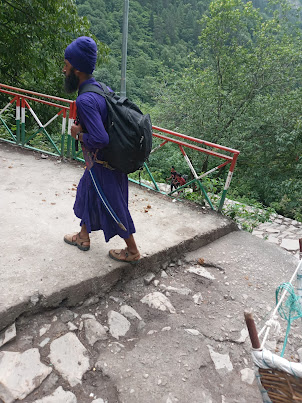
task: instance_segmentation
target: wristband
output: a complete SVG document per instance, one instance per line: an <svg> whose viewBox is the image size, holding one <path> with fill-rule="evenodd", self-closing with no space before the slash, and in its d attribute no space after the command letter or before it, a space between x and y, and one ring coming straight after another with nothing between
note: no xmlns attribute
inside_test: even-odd
<svg viewBox="0 0 302 403"><path fill-rule="evenodd" d="M75 139L78 140L79 140L79 137L81 133L82 132L78 132L76 135Z"/></svg>

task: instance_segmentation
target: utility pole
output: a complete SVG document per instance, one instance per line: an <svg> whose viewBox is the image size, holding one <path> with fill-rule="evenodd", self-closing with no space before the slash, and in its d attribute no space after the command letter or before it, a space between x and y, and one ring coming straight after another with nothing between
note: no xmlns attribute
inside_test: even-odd
<svg viewBox="0 0 302 403"><path fill-rule="evenodd" d="M122 56L121 77L121 96L126 96L126 77L127 55L127 51L128 29L128 24L129 4L129 0L124 0L124 9L123 20L123 24L122 51Z"/></svg>

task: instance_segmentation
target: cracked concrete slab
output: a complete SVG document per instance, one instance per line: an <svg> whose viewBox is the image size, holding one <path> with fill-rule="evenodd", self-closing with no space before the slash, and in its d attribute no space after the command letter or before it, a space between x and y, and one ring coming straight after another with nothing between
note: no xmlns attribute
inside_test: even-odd
<svg viewBox="0 0 302 403"><path fill-rule="evenodd" d="M0 236L1 246L0 256L1 264L0 301L0 330L11 324L21 313L37 311L47 307L59 306L62 302L68 306L72 306L92 296L101 296L122 278L135 276L152 270L160 271L162 262L203 246L236 229L235 223L217 213L186 202L173 202L170 198L130 183L129 207L137 230L136 240L143 257L136 267L112 261L108 256L108 249L123 247L123 242L117 236L106 245L102 231L92 233L90 252L84 252L63 242L63 236L79 229L79 220L74 216L72 207L75 199L76 186L83 172L83 165L79 163L66 163L54 157L42 159L40 154L1 143L0 154L1 193L0 208L1 225L5 229Z"/></svg>

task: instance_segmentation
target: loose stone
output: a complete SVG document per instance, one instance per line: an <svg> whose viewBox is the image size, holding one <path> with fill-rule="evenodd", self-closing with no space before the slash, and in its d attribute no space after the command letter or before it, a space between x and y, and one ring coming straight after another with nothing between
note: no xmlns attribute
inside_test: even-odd
<svg viewBox="0 0 302 403"><path fill-rule="evenodd" d="M30 298L30 300L31 304L35 306L39 301L40 297L40 295L38 291L36 291Z"/></svg>
<svg viewBox="0 0 302 403"><path fill-rule="evenodd" d="M193 273L199 276L206 278L210 280L214 280L215 278L214 276L210 274L207 270L202 267L197 267L199 268L193 267L192 267L187 270L187 271L191 273Z"/></svg>
<svg viewBox="0 0 302 403"><path fill-rule="evenodd" d="M15 323L10 326L3 332L1 332L0 337L0 347L2 347L2 346L16 337L16 328Z"/></svg>
<svg viewBox="0 0 302 403"><path fill-rule="evenodd" d="M50 395L38 400L34 401L34 403L77 403L77 399L75 395L72 392L68 391L64 391L64 389L60 386Z"/></svg>
<svg viewBox="0 0 302 403"><path fill-rule="evenodd" d="M289 251L294 251L298 249L299 247L299 241L297 240L288 239L284 238L282 241L280 246L285 249Z"/></svg>
<svg viewBox="0 0 302 403"><path fill-rule="evenodd" d="M158 332L157 330L151 330L147 332L147 335L151 335Z"/></svg>
<svg viewBox="0 0 302 403"><path fill-rule="evenodd" d="M67 323L70 321L72 321L74 318L74 313L72 311L68 310L67 310L61 314L60 318L62 322Z"/></svg>
<svg viewBox="0 0 302 403"><path fill-rule="evenodd" d="M148 285L155 279L155 274L151 272L147 273L144 277L144 282L147 286Z"/></svg>
<svg viewBox="0 0 302 403"><path fill-rule="evenodd" d="M131 325L129 321L122 315L119 313L115 311L109 311L108 314L108 318L109 330L111 334L114 338L119 339L120 336L124 336L128 331L129 330Z"/></svg>
<svg viewBox="0 0 302 403"><path fill-rule="evenodd" d="M193 295L193 300L196 305L200 305L202 303L203 299L202 294L201 296L201 292L196 293L198 294Z"/></svg>
<svg viewBox="0 0 302 403"><path fill-rule="evenodd" d="M212 360L215 366L215 368L217 371L221 371L221 369L223 373L227 372L231 372L233 370L233 366L229 356L228 354L221 354L214 351L212 347L208 345L207 347L208 347L210 354Z"/></svg>
<svg viewBox="0 0 302 403"><path fill-rule="evenodd" d="M243 330L242 328L239 339L236 340L237 343L244 343L246 339L248 336L248 330L244 328Z"/></svg>
<svg viewBox="0 0 302 403"><path fill-rule="evenodd" d="M84 300L83 307L87 307L91 305L93 305L99 302L99 298L100 297L94 296L90 298L85 301Z"/></svg>
<svg viewBox="0 0 302 403"><path fill-rule="evenodd" d="M242 381L247 383L251 385L254 381L255 377L255 374L253 370L249 368L245 368L240 371L241 375L241 379Z"/></svg>
<svg viewBox="0 0 302 403"><path fill-rule="evenodd" d="M21 400L38 387L51 372L53 370L40 362L40 355L38 349L34 348L35 349L30 349L22 353L5 351L0 353L0 401L7 403L12 403L16 400Z"/></svg>
<svg viewBox="0 0 302 403"><path fill-rule="evenodd" d="M141 316L130 306L128 305L122 305L120 309L121 314L129 319L137 319L142 320Z"/></svg>
<svg viewBox="0 0 302 403"><path fill-rule="evenodd" d="M75 335L74 333L69 332L63 336L53 341L50 346L50 352L49 357L52 363L56 369L61 374L64 379L68 381L71 386L75 386L81 382L83 374L89 369L89 361L88 354L86 349Z"/></svg>
<svg viewBox="0 0 302 403"><path fill-rule="evenodd" d="M169 310L170 313L175 313L176 311L175 309L167 297L163 294L159 292L154 292L147 295L141 299L141 302L144 303L153 308L163 311Z"/></svg>
<svg viewBox="0 0 302 403"><path fill-rule="evenodd" d="M90 319L95 320L95 316L91 314L83 314L82 316L81 314L81 319Z"/></svg>
<svg viewBox="0 0 302 403"><path fill-rule="evenodd" d="M89 344L92 346L98 341L101 340L106 340L108 337L106 331L102 325L94 318L95 319L86 319L84 322L85 336Z"/></svg>
<svg viewBox="0 0 302 403"><path fill-rule="evenodd" d="M68 329L71 331L74 331L78 329L76 325L75 326L72 322L68 322L67 325L68 325Z"/></svg>
<svg viewBox="0 0 302 403"><path fill-rule="evenodd" d="M51 326L50 324L47 324L43 326L39 331L39 334L41 338L48 330L49 330Z"/></svg>
<svg viewBox="0 0 302 403"><path fill-rule="evenodd" d="M200 332L198 330L194 329L185 329L185 331L189 334L196 336L200 335Z"/></svg>

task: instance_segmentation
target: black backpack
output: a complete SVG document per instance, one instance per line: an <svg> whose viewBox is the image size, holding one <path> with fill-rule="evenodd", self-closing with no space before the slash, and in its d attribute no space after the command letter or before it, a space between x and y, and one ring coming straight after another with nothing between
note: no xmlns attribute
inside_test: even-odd
<svg viewBox="0 0 302 403"><path fill-rule="evenodd" d="M106 101L108 115L107 120L104 126L109 136L109 143L106 147L102 149L102 159L108 162L110 166L127 174L135 171L141 168L151 152L152 144L152 126L149 114L144 115L140 110L137 105L129 101L127 97L121 97L110 91L104 83L99 83L102 89L95 85L91 84L83 85L79 92L79 95L88 92L93 92L102 95Z"/></svg>

